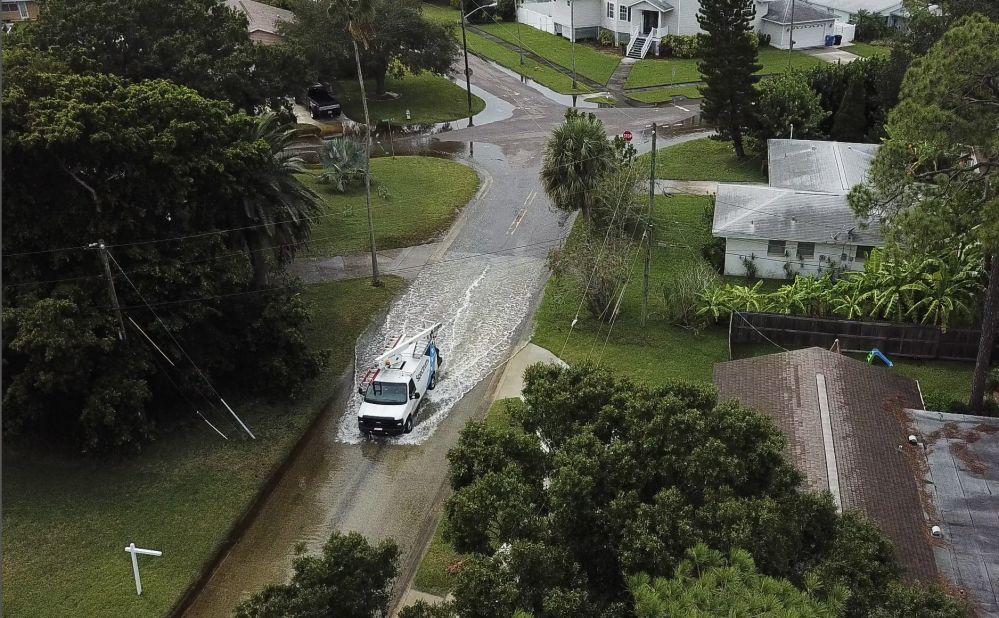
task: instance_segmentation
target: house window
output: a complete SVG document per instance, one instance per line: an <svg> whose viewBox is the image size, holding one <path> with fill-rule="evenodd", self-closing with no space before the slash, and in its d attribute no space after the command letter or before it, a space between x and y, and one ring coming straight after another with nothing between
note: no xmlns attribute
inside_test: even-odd
<svg viewBox="0 0 999 618"><path fill-rule="evenodd" d="M630 18L631 12L629 7L619 6L619 19L625 21L629 21L630 23Z"/></svg>
<svg viewBox="0 0 999 618"><path fill-rule="evenodd" d="M773 256L784 257L786 250L786 241L768 240L767 256Z"/></svg>
<svg viewBox="0 0 999 618"><path fill-rule="evenodd" d="M18 7L17 3L13 2L5 2L0 5L0 9L3 12L14 12L18 11Z"/></svg>
<svg viewBox="0 0 999 618"><path fill-rule="evenodd" d="M608 1L607 6L607 17L613 19L614 17L614 4Z"/></svg>
<svg viewBox="0 0 999 618"><path fill-rule="evenodd" d="M864 262L869 258L871 253L875 248L871 246L856 246L856 254L855 261L860 262Z"/></svg>
<svg viewBox="0 0 999 618"><path fill-rule="evenodd" d="M799 242L797 245L797 254L799 259L813 259L815 252L815 243L809 242Z"/></svg>

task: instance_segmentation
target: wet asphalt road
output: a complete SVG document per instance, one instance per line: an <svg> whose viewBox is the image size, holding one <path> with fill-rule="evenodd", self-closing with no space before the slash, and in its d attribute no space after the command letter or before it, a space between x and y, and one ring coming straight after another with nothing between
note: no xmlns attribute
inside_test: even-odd
<svg viewBox="0 0 999 618"><path fill-rule="evenodd" d="M565 108L488 63L472 57L473 79L501 118L472 128L453 129L431 137L410 138L410 147L396 138L397 151L443 151L477 169L483 187L449 233L441 252L390 311L386 321L358 344L362 363L367 349L379 345L385 330L413 329L425 317L445 322L441 347L447 361L441 385L432 395L414 433L400 440L360 440L351 413L352 379L342 380L336 397L252 521L184 612L187 617L228 617L237 603L269 584L288 579L295 543L305 542L309 551L318 549L333 530L361 532L373 542L392 537L402 550L401 573L396 589L397 599L411 578L434 529L447 487L446 454L466 422L487 410L500 364L517 342L527 338L529 323L547 277L544 259L550 249L560 244L569 230L565 217L551 210L538 179L544 142L551 128L561 120ZM677 123L696 115L696 108L671 107L656 109L594 109L613 134L630 128L640 151L649 149L648 123ZM464 128L466 120L452 124Z"/></svg>

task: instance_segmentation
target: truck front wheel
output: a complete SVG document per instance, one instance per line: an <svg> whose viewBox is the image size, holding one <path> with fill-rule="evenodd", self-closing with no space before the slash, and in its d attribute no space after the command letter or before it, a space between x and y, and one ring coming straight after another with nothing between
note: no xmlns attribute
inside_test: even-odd
<svg viewBox="0 0 999 618"><path fill-rule="evenodd" d="M407 417L404 426L404 433L408 434L412 432L414 425L413 419L412 415Z"/></svg>

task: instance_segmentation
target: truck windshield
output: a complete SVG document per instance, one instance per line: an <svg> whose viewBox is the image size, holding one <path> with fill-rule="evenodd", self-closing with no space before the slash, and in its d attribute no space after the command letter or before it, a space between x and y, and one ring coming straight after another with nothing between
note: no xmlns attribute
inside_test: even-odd
<svg viewBox="0 0 999 618"><path fill-rule="evenodd" d="M391 383L373 382L369 386L364 396L364 401L368 403L387 405L393 405L404 404L408 402L408 396L407 385L404 383Z"/></svg>

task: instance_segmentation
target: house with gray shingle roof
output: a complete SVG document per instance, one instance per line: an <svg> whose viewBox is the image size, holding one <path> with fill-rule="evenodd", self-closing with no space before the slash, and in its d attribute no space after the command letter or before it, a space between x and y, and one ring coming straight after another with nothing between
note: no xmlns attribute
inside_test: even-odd
<svg viewBox="0 0 999 618"><path fill-rule="evenodd" d="M770 416L787 438L786 452L789 459L804 475L807 490L830 492L839 510L858 509L876 523L894 545L896 554L907 578L933 584L939 577L929 539L929 526L923 512L919 485L915 479L907 428L902 424L907 409L921 409L923 404L918 382L884 367L873 366L838 353L815 347L720 363L714 366L713 382L721 401L735 399Z"/></svg>
<svg viewBox="0 0 999 618"><path fill-rule="evenodd" d="M770 36L770 45L780 49L789 49L793 30L794 49L819 47L824 46L826 36L835 34L834 27L836 18L829 10L798 0L776 0L769 3L768 10L761 20L760 33Z"/></svg>
<svg viewBox="0 0 999 618"><path fill-rule="evenodd" d="M250 38L253 42L267 45L281 42L282 39L278 31L278 25L282 22L293 22L294 14L290 11L282 9L254 0L225 0L225 4L230 8L246 17L248 22L247 28Z"/></svg>
<svg viewBox="0 0 999 618"><path fill-rule="evenodd" d="M718 184L711 235L726 239L725 275L747 275L747 262L754 264L758 276L765 278L787 278L790 273L819 276L833 268L861 271L872 249L883 246L879 221L858 219L849 205L847 195L853 187L866 181L868 170L878 149L878 145L806 140L771 139L768 143L769 185Z"/></svg>

